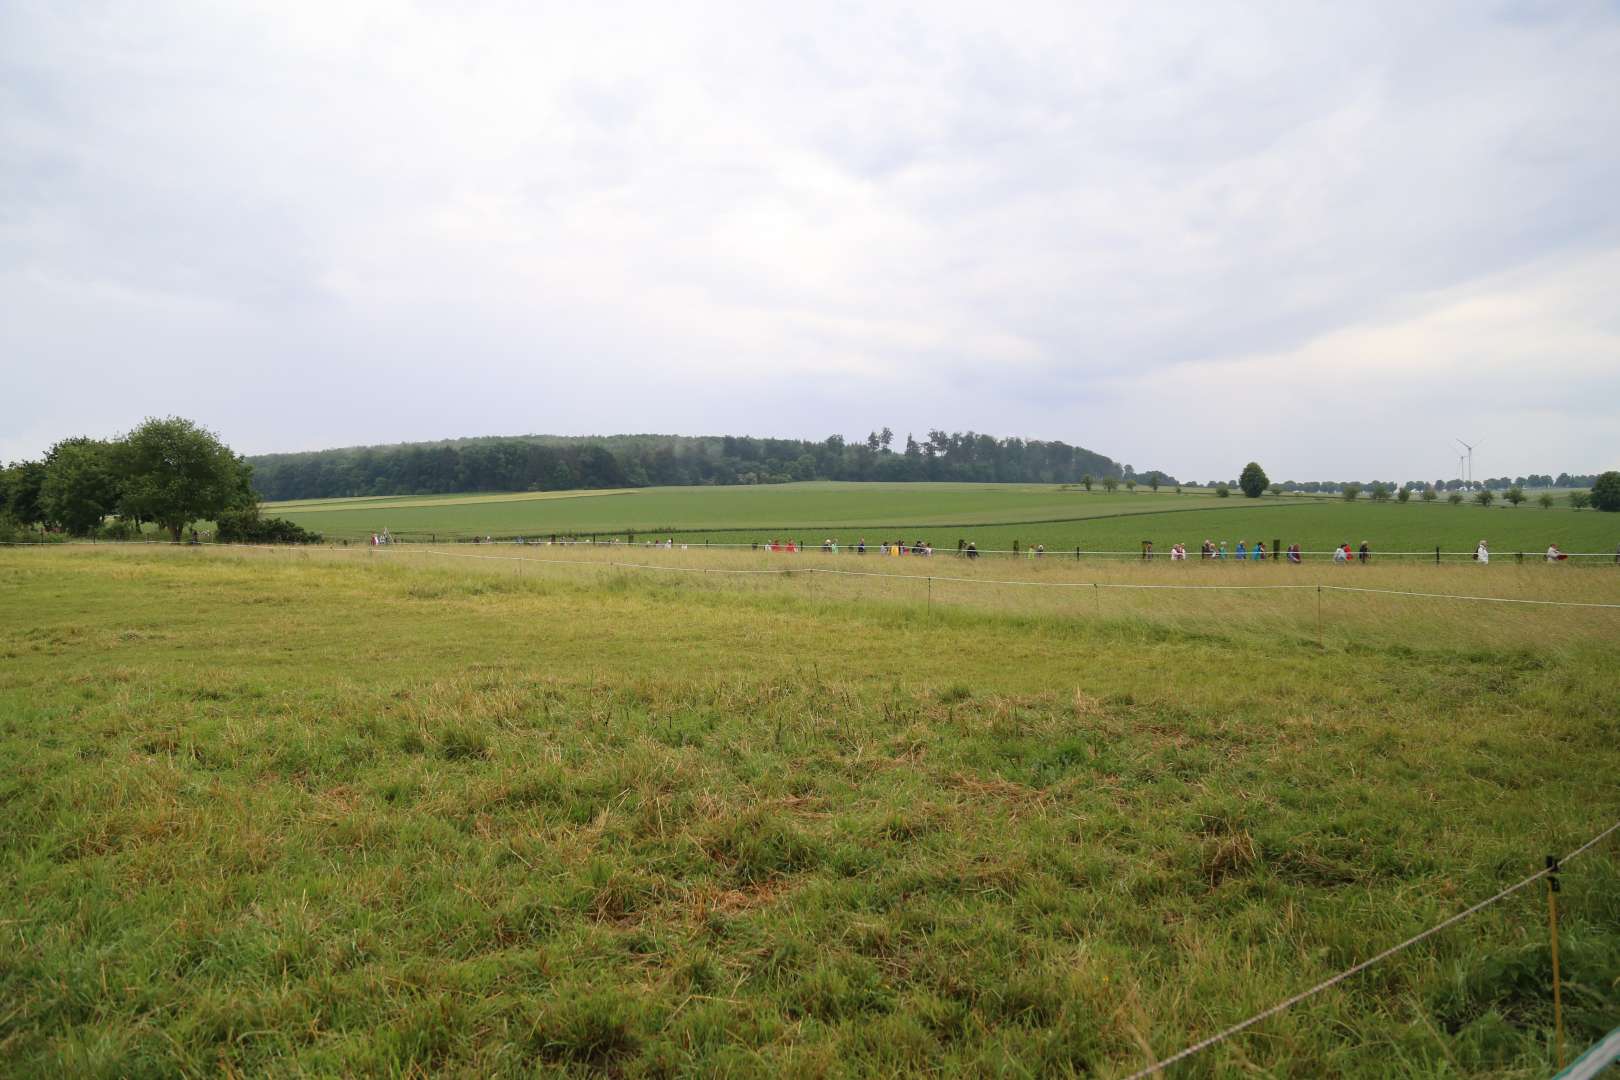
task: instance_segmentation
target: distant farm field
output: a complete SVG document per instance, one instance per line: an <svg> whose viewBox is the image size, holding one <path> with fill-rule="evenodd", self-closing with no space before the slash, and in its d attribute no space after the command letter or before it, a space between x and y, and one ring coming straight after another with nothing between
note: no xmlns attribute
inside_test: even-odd
<svg viewBox="0 0 1620 1080"><path fill-rule="evenodd" d="M1315 584L1620 605L1620 573L1561 565L1302 567L1286 571L1297 590L1162 589L1255 583L1254 566L875 559L615 548L444 547L431 549L46 546L0 555L0 1075L174 1076L1121 1076L1252 1014L1487 897L1620 818L1620 687L1613 675L1620 611L1331 591ZM1179 1066L1181 1076L1546 1077L1554 1059L1544 891L1525 890ZM1565 1024L1577 1050L1620 1022L1620 845L1612 839L1566 867L1561 904ZM757 572L819 566L859 568L864 576Z"/></svg>
<svg viewBox="0 0 1620 1080"><path fill-rule="evenodd" d="M877 484L815 482L799 484L727 487L647 488L604 493L580 492L593 498L559 499L556 493L320 501L266 505L267 511L334 535L369 533L385 526L394 532L436 532L450 536L486 533L612 533L832 526L853 527L890 523L935 524L1061 519L1152 510L1153 495L1105 494L1049 485ZM1182 496L1185 506L1218 501L1212 496Z"/></svg>
<svg viewBox="0 0 1620 1080"><path fill-rule="evenodd" d="M403 538L446 540L471 537L632 536L678 535L696 542L747 544L776 537L818 544L833 537L843 545L923 538L944 549L969 540L985 550L1043 545L1050 550L1130 551L1149 538L1161 553L1180 540L1194 550L1203 541L1284 541L1314 551L1367 540L1376 552L1470 551L1483 537L1499 555L1542 552L1554 542L1567 551L1613 553L1620 544L1620 515L1527 505L1517 507L1357 501L1310 497L1218 498L1210 494L1094 491L1046 485L854 484L829 482L751 487L653 488L622 491L326 500L268 505L267 510L336 539L360 539L385 528Z"/></svg>

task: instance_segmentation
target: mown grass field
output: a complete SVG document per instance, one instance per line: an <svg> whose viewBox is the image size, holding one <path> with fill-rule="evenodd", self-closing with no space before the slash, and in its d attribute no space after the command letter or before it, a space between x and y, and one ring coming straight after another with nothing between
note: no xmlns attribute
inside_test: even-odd
<svg viewBox="0 0 1620 1080"><path fill-rule="evenodd" d="M385 527L410 539L526 536L681 536L689 541L733 544L792 537L816 544L832 536L848 547L861 539L927 538L938 547L954 548L958 540L971 540L985 550L1044 544L1049 550L1135 550L1142 539L1152 539L1161 553L1179 540L1195 550L1202 539L1297 542L1310 551L1368 539L1375 551L1470 551L1484 537L1499 555L1543 553L1550 542L1567 551L1614 553L1620 544L1620 516L1558 507L1493 507L1357 502L1311 497L1217 498L1212 495L1141 490L1133 494L1036 485L890 484L813 483L755 487L639 489L635 491L410 497L269 504L266 509L334 539L360 539Z"/></svg>
<svg viewBox="0 0 1620 1080"><path fill-rule="evenodd" d="M1123 1075L1434 923L1539 867L1620 816L1620 696L1612 665L1620 611L1483 605L1331 593L1318 639L1314 592L1083 591L1074 564L1019 564L1036 586L995 586L1008 564L931 560L962 578L925 597L904 559L874 577L706 575L613 568L626 551L531 549L525 561L366 551L52 548L0 553L0 1074L59 1075ZM1544 895L1531 889L1180 1067L1177 1076L1547 1076L1552 1056ZM1613 842L1568 866L1563 894L1565 1006L1573 1046L1620 1023L1620 877ZM1620 603L1620 575L1572 566L1295 568L1303 581ZM1087 564L1099 584L1235 583L1243 567ZM646 565L729 570L770 566L770 556L635 551Z"/></svg>

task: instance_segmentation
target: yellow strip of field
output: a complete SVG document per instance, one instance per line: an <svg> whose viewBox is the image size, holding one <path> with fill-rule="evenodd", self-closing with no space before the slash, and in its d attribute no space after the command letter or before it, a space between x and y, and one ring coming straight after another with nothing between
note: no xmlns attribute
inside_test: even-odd
<svg viewBox="0 0 1620 1080"><path fill-rule="evenodd" d="M264 504L265 510L307 513L360 509L369 507L396 508L434 507L492 503L540 501L637 494L637 489L603 489L550 492L530 492L422 497L401 496L395 497L364 497L291 501Z"/></svg>

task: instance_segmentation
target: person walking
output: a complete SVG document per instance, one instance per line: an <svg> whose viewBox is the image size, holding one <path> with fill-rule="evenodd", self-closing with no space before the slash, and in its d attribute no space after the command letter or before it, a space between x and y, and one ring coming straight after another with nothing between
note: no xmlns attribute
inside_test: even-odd
<svg viewBox="0 0 1620 1080"><path fill-rule="evenodd" d="M1489 554L1487 541L1483 538L1477 546L1474 558L1475 561L1483 565L1489 563Z"/></svg>
<svg viewBox="0 0 1620 1080"><path fill-rule="evenodd" d="M1368 541L1364 540L1361 544L1358 553L1359 561L1364 564L1370 561L1371 551Z"/></svg>

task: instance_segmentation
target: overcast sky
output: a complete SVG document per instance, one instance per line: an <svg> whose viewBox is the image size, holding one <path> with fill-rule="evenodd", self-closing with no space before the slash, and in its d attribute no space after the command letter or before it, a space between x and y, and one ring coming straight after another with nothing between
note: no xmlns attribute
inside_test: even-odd
<svg viewBox="0 0 1620 1080"><path fill-rule="evenodd" d="M62 436L118 434L148 415L184 414L246 453L485 434L656 432L814 437L940 428L1063 440L1187 479L1229 478L1254 457L1277 479L1454 476L1457 436L1476 443L1475 476L1620 467L1620 7L1613 2L1168 4L686 4L120 3L4 0L0 19L0 460L35 455Z"/></svg>

